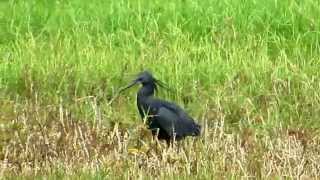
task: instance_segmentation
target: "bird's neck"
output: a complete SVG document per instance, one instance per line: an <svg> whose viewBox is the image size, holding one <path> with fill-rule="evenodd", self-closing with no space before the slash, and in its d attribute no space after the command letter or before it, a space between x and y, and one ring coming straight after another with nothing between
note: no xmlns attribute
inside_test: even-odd
<svg viewBox="0 0 320 180"><path fill-rule="evenodd" d="M149 109L150 98L152 98L154 94L156 87L154 84L147 84L142 86L137 95L137 104L139 112L143 120L145 116L146 111L147 113Z"/></svg>
<svg viewBox="0 0 320 180"><path fill-rule="evenodd" d="M154 84L146 84L144 85L143 85L139 91L137 96L138 100L144 99L154 95L155 89L156 89L156 85Z"/></svg>

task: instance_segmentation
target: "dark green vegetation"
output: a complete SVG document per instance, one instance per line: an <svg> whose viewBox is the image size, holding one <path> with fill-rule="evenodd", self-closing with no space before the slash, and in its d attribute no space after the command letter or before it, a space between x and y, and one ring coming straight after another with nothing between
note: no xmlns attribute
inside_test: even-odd
<svg viewBox="0 0 320 180"><path fill-rule="evenodd" d="M0 176L36 176L88 178L119 177L162 177L200 178L221 177L230 178L254 176L313 177L319 176L320 142L318 133L320 112L320 6L318 1L306 0L261 1L257 0L242 1L222 0L218 1L200 0L155 1L141 0L123 1L109 0L87 1L81 0L59 1L4 1L0 2ZM185 108L205 128L202 137L197 140L188 139L180 153L156 145L150 138L136 112L134 90L123 94L111 104L109 103L117 90L143 69L149 69L160 79L175 89L174 94L161 89L158 96L175 101Z"/></svg>

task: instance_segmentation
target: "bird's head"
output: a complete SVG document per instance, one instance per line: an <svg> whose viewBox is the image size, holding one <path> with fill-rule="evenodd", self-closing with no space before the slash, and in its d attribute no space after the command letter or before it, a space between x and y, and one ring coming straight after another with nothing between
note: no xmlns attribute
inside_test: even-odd
<svg viewBox="0 0 320 180"><path fill-rule="evenodd" d="M157 81L152 75L149 71L144 71L138 74L136 80L135 78L134 82L143 84L144 85L149 84L153 84L157 83Z"/></svg>
<svg viewBox="0 0 320 180"><path fill-rule="evenodd" d="M148 85L148 84L153 85L155 89L157 89L157 85L159 85L161 87L167 88L165 84L153 77L153 75L148 71L144 71L138 74L136 79L132 81L129 85L121 89L120 91L123 91L137 84Z"/></svg>

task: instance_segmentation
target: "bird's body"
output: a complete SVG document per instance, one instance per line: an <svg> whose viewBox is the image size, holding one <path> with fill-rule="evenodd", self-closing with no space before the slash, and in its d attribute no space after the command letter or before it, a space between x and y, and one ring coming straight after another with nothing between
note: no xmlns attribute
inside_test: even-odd
<svg viewBox="0 0 320 180"><path fill-rule="evenodd" d="M127 88L132 86L138 82L140 82L142 85L137 95L137 104L140 115L142 119L146 119L148 127L152 132L153 135L157 135L157 137L160 141L162 139L168 142L172 141L173 139L180 140L187 136L196 136L200 135L201 128L200 125L196 124L192 118L181 108L175 104L167 101L155 98L154 94L157 89L157 80L148 72L146 71L141 73L135 81L130 85Z"/></svg>

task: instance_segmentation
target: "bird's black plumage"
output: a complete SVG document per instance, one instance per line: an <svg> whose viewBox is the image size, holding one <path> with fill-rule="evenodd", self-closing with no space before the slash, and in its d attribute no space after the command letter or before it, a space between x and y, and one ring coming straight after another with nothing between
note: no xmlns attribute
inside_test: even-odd
<svg viewBox="0 0 320 180"><path fill-rule="evenodd" d="M137 104L140 115L142 119L146 118L147 120L148 127L152 132L153 135L158 135L158 139L163 139L170 143L173 139L180 140L187 136L196 136L200 135L201 128L200 125L196 124L192 118L181 108L175 104L170 102L155 98L154 94L158 87L158 86L164 86L161 82L155 79L150 72L146 71L140 73L136 79L129 85L122 90L129 88L138 83L142 83L142 86L138 92L137 97Z"/></svg>

